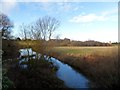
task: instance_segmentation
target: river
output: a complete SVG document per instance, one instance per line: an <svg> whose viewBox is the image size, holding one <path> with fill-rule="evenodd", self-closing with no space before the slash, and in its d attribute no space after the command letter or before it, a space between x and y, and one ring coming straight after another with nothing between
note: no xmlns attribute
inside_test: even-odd
<svg viewBox="0 0 120 90"><path fill-rule="evenodd" d="M58 78L64 81L64 83L67 87L72 88L77 88L75 89L80 88L89 88L89 85L90 81L84 76L79 72L77 71L67 64L62 63L62 62L57 59L52 57L49 59L45 56L43 56L47 58L45 59L48 60L48 61L53 63L54 66L58 67L58 71L57 69L56 74L57 78ZM29 51L29 55L33 55L33 58L35 58L36 52L32 51L32 49L20 49L20 55L21 53L20 57L21 58L23 56L24 56L28 55L28 51ZM20 59L19 63L20 64L22 62L24 62L28 60L27 58L24 58ZM20 65L21 68L26 69L27 67L27 65ZM39 56L40 58L40 53Z"/></svg>

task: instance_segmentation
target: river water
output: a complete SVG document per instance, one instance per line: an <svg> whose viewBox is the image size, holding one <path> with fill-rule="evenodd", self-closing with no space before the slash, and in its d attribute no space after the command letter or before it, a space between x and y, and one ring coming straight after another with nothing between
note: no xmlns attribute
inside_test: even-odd
<svg viewBox="0 0 120 90"><path fill-rule="evenodd" d="M58 78L64 81L64 83L67 87L72 88L77 88L75 89L82 88L89 88L89 85L90 81L84 76L79 72L77 71L67 64L62 63L62 62L55 58L51 57L49 60L46 58L49 62L52 62L54 66L58 67L58 71L57 69L56 74L57 78ZM29 55L33 55L34 59L36 57L34 55L37 53L31 50L33 49L20 49L20 54L21 52L20 58L25 55L28 55L28 51L29 51ZM24 59L20 59L19 64L22 62L28 61L28 59L26 58L22 58ZM20 67L24 69L27 68L27 65L20 65ZM39 56L40 58L40 53Z"/></svg>

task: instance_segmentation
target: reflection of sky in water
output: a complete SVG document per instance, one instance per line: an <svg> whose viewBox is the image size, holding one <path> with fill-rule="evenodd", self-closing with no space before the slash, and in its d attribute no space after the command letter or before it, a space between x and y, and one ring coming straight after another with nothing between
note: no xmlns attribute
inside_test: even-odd
<svg viewBox="0 0 120 90"><path fill-rule="evenodd" d="M29 51L29 55L36 54L36 52L32 51L31 47L30 49L20 49L21 56L23 56L28 55L28 51Z"/></svg>
<svg viewBox="0 0 120 90"><path fill-rule="evenodd" d="M88 86L89 81L82 75L73 69L72 70L71 66L68 65L61 62L54 58L48 59L50 58L45 55L43 56L48 60L49 59L49 62L53 62L54 66L57 66L58 68L57 72L56 73L57 77L62 80L64 81L65 85L71 88L87 88ZM28 51L26 50L29 50L29 53L30 55L35 54L36 54L36 52L32 52L32 49L24 49L20 49L21 53L21 56L28 55L28 53L27 55ZM20 59L19 65L21 62L28 61L28 58L25 59L25 58L21 60ZM23 69L27 68L27 65L21 65L19 66ZM37 55L40 57L41 55L42 54ZM34 56L33 56L34 58L36 57Z"/></svg>
<svg viewBox="0 0 120 90"><path fill-rule="evenodd" d="M58 65L59 68L57 72L56 73L58 77L59 78L65 82L66 86L73 88L87 88L88 86L87 87L88 81L84 76L77 72L69 66L66 64L64 64L54 58L52 58L52 61L57 65Z"/></svg>
<svg viewBox="0 0 120 90"><path fill-rule="evenodd" d="M23 64L25 65L20 65L20 68L23 69L27 69L27 65Z"/></svg>
<svg viewBox="0 0 120 90"><path fill-rule="evenodd" d="M28 58L24 58L19 61L19 66L23 69L27 69L27 65L26 64L22 64L20 63L28 61Z"/></svg>
<svg viewBox="0 0 120 90"><path fill-rule="evenodd" d="M32 51L32 49L30 48L26 49L22 49L18 50L20 51L20 58L18 59L20 59L19 63L20 67L23 69L27 69L27 65L23 64L20 63L28 61L28 58L25 58L21 59L20 60L21 56L27 56L28 55L28 51L29 51L29 55L35 55L31 58L35 59L36 57L36 52ZM41 54L38 54L38 58L42 57L41 56Z"/></svg>

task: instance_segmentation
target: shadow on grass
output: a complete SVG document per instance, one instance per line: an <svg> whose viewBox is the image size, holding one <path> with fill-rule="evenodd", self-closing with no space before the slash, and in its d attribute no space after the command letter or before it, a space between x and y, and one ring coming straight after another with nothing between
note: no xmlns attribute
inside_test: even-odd
<svg viewBox="0 0 120 90"><path fill-rule="evenodd" d="M17 66L9 68L7 73L6 73L8 77L11 81L13 81L15 88L66 88L68 87L64 86L63 81L59 80L55 75L55 69L56 71L55 67L51 67L50 63L44 60L32 60L32 59L27 62L29 63L24 63L28 65L28 69L22 69Z"/></svg>

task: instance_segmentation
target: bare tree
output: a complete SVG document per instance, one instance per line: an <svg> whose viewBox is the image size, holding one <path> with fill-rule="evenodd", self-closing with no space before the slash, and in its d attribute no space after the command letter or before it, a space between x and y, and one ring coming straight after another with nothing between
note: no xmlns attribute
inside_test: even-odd
<svg viewBox="0 0 120 90"><path fill-rule="evenodd" d="M8 18L8 16L2 13L0 13L0 32L2 32L2 37L8 39L10 39L11 35L10 36L11 30L14 26L12 21Z"/></svg>
<svg viewBox="0 0 120 90"><path fill-rule="evenodd" d="M39 39L39 43L35 44L38 45L36 47L37 51L38 49L40 53L44 55L46 52L47 51L54 45L51 45L51 43L46 41L46 40L50 40L52 36L55 31L59 26L60 24L59 20L57 20L57 19L53 17L46 16L42 18L40 18L36 21L33 29L32 30L34 36L38 41Z"/></svg>
<svg viewBox="0 0 120 90"><path fill-rule="evenodd" d="M53 17L45 16L46 17L40 18L36 21L36 29L39 33L40 31L40 35L43 40L48 40L46 39L50 40L52 35L53 35L54 31L59 27L60 23L57 19Z"/></svg>
<svg viewBox="0 0 120 90"><path fill-rule="evenodd" d="M35 39L32 41L33 47L33 49L38 52L37 55L37 60L38 58L38 53L41 53L43 58L44 58L45 51L48 50L48 49L50 46L48 42L45 40L50 40L52 35L53 35L54 31L57 29L60 24L60 22L56 19L52 17L46 16L42 18L39 18L36 22L26 26L27 25L22 24L20 28L21 28L22 34L25 40L28 38ZM29 43L27 43L27 40L26 42L29 48Z"/></svg>
<svg viewBox="0 0 120 90"><path fill-rule="evenodd" d="M22 39L27 40L28 38L28 26L23 23L24 24L20 25L20 32L19 32L22 38Z"/></svg>
<svg viewBox="0 0 120 90"><path fill-rule="evenodd" d="M48 31L48 37L50 41L52 35L57 28L59 27L60 23L57 19L49 17L47 17L46 20L48 20L48 25L47 23Z"/></svg>
<svg viewBox="0 0 120 90"><path fill-rule="evenodd" d="M29 25L29 29L31 33L32 38L31 36L31 38L35 40L41 40L42 39L41 34L41 30L42 29L38 28L38 26L34 23Z"/></svg>
<svg viewBox="0 0 120 90"><path fill-rule="evenodd" d="M30 26L29 25L25 25L24 22L21 26L20 24L20 32L19 32L22 37L25 41L24 44L25 42L28 54L28 59L29 57L29 53L30 43L29 38L30 40L31 33L29 29L30 29Z"/></svg>

